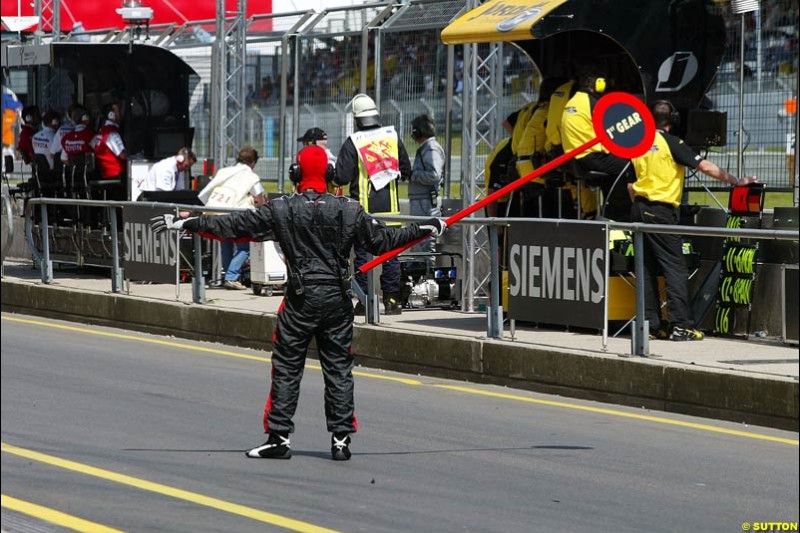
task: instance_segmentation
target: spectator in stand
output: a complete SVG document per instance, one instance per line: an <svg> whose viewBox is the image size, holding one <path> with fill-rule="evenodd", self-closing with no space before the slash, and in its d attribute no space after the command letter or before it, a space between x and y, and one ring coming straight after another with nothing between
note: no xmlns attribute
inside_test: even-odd
<svg viewBox="0 0 800 533"><path fill-rule="evenodd" d="M247 105L254 105L256 102L259 96L254 87L252 83L247 85L246 102Z"/></svg>
<svg viewBox="0 0 800 533"><path fill-rule="evenodd" d="M261 86L259 93L259 97L262 102L269 100L272 95L274 90L274 85L271 76L267 76L262 78Z"/></svg>

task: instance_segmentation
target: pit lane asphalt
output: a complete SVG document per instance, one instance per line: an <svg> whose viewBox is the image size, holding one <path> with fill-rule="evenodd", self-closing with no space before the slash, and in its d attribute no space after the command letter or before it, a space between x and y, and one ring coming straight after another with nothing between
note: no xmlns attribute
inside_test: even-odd
<svg viewBox="0 0 800 533"><path fill-rule="evenodd" d="M325 431L320 370L316 361L308 361L292 440L295 456L289 461L248 460L241 452L262 441L261 415L269 381L268 352L5 313L2 319L2 494L125 531L313 531L312 526L341 531L738 531L745 521L798 521L798 433L536 394L518 390L359 368L356 378L356 407L361 429L354 439L354 457L348 464L329 461L329 436Z"/></svg>

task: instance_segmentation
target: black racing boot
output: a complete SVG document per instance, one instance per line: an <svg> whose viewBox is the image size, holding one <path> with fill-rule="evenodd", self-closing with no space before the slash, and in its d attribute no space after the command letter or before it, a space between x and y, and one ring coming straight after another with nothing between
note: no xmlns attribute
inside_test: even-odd
<svg viewBox="0 0 800 533"><path fill-rule="evenodd" d="M383 298L383 302L385 307L385 315L400 315L402 312L402 306L400 302L399 295L396 293L385 293Z"/></svg>
<svg viewBox="0 0 800 533"><path fill-rule="evenodd" d="M351 443L351 438L349 434L345 432L332 434L331 446L332 460L337 461L345 461L351 459L351 452L349 447Z"/></svg>
<svg viewBox="0 0 800 533"><path fill-rule="evenodd" d="M357 316L365 316L366 312L366 309L364 304L360 301L358 301L355 306L354 309L354 315Z"/></svg>
<svg viewBox="0 0 800 533"><path fill-rule="evenodd" d="M291 448L288 433L284 433L270 432L268 439L264 444L251 449L246 452L246 456L252 458L279 459L291 459Z"/></svg>

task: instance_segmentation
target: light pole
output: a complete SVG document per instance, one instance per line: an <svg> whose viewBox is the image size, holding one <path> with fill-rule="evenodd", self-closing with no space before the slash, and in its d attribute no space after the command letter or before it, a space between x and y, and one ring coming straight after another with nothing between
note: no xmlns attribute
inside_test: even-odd
<svg viewBox="0 0 800 533"><path fill-rule="evenodd" d="M740 15L740 57L739 88L740 92L739 97L739 108L738 112L739 120L737 149L738 153L737 162L737 176L742 178L743 168L743 131L744 109L744 96L745 42L745 14L751 12L760 10L759 0L732 0L731 6L732 10L735 15Z"/></svg>

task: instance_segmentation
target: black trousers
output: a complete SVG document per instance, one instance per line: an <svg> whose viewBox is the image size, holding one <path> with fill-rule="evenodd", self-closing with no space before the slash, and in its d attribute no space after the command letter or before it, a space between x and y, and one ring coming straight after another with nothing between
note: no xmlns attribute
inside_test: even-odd
<svg viewBox="0 0 800 533"><path fill-rule="evenodd" d="M351 349L353 333L353 308L351 298L339 285L305 285L303 295L287 295L279 309L273 341L271 389L265 407L263 420L265 432L294 432L294 425L292 421L297 405L308 346L312 338L316 339L325 387L324 398L327 427L329 432L344 432L353 433L358 429L354 411L353 358Z"/></svg>
<svg viewBox="0 0 800 533"><path fill-rule="evenodd" d="M548 187L538 184L529 184L520 189L523 196L523 211L522 216L532 218L558 218L559 212L559 202L561 202L561 218L577 218L577 214L568 191L558 187ZM541 196L541 217L539 211L539 200Z"/></svg>
<svg viewBox="0 0 800 533"><path fill-rule="evenodd" d="M629 160L623 159L611 154L594 152L576 161L585 170L589 170L607 173L611 177L601 185L606 205L604 216L613 220L623 222L630 221L631 203L626 184L636 182L635 170ZM617 180L621 173L621 177Z"/></svg>
<svg viewBox="0 0 800 533"><path fill-rule="evenodd" d="M382 272L380 278L381 291L386 295L386 293L398 293L400 290L400 264L398 259L395 257L386 261L382 265ZM365 294L367 291L367 275L358 270L360 267L371 260L373 256L369 251L358 245L354 245L355 257L354 261L355 277L357 283Z"/></svg>
<svg viewBox="0 0 800 533"><path fill-rule="evenodd" d="M650 323L651 332L657 330L662 322L657 277L659 272L663 272L667 291L667 310L671 325L686 328L695 327L688 292L688 273L682 250L681 235L644 233L644 261L645 271L644 275L646 318ZM631 217L633 222L642 222L650 224L678 224L678 210L669 204L650 201L642 197L636 197L633 203Z"/></svg>

